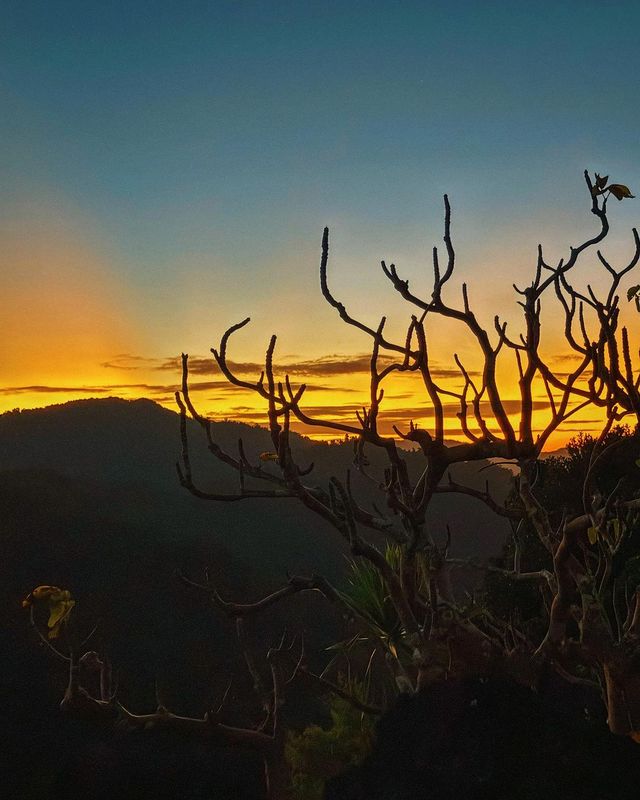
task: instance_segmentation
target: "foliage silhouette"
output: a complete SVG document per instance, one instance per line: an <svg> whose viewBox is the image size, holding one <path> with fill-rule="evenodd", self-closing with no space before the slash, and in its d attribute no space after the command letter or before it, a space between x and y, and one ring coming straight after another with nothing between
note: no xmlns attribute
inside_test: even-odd
<svg viewBox="0 0 640 800"><path fill-rule="evenodd" d="M236 622L239 642L263 712L260 722L239 727L221 721L216 711L188 718L171 712L162 702L148 714L132 714L108 693L91 692L77 677L78 651L69 650L70 675L63 705L77 714L124 720L130 728L175 730L255 750L264 758L267 794L274 799L287 796L289 778L284 759L285 734L282 710L289 686L299 679L340 697L362 711L363 701L332 679L327 669L314 673L303 640L283 638L269 649L264 663L257 660L245 631L245 622L297 594L316 593L349 619L356 631L376 627L385 634L370 642L369 665L379 651L380 669L392 672L395 692L452 703L447 727L453 737L472 737L463 709L482 685L491 710L501 693L508 700L510 679L525 687L538 686L550 673L591 691L601 687L610 732L640 739L640 598L628 552L635 552L635 516L640 500L622 478L606 494L597 490L597 480L612 452L628 440L608 441L616 423L628 415L640 422L640 381L633 363L628 330L619 326L619 286L640 259L640 238L634 229L635 252L628 265L616 270L597 249L597 255L610 280L605 299L570 283L584 252L596 249L609 235L608 199L633 197L626 186L584 173L597 230L555 265L547 263L541 246L531 285L517 291L522 312L522 332L514 338L498 315L490 332L473 311L466 283L457 304L448 299L456 264L449 199L445 196L444 238L446 265L434 247L432 292L424 297L415 293L393 264L382 263L383 274L413 310L403 341L388 337L385 317L375 327L352 316L328 288L329 231L324 229L319 278L323 295L344 321L371 339L370 399L353 424L316 418L302 404L307 387L276 376L274 335L268 343L263 373L253 382L236 375L227 355L231 338L247 326L248 318L229 328L211 353L228 383L253 392L264 401L268 413L270 446L257 454L248 453L242 440L233 448L220 446L212 423L195 408L189 393L189 361L184 354L182 387L175 397L180 410L182 453L176 468L181 485L195 497L218 504L287 503L295 499L324 522L359 563L361 585L369 588L357 597L336 588L323 574L292 574L284 585L259 600L227 601L211 578L183 577L183 582ZM453 556L453 530L442 540L430 526L428 512L438 493L469 496L509 522L513 536L513 563L501 566ZM548 438L578 411L588 407L601 408L605 426L591 448L577 502L547 507L538 490L538 463ZM315 467L294 450L291 425L294 420L353 438L354 464L344 477L333 473L321 485L311 476ZM434 421L429 431L409 421L404 430L395 427L396 438L381 434L385 382L391 374L414 373L421 378ZM428 343L444 318L458 324L475 342L481 367L479 379L455 356L460 375L458 387L444 387L435 379ZM525 614L507 602L496 617L481 594L468 593L455 576L459 570L476 570L537 588L542 603ZM541 297L555 293L565 324L565 340L577 359L567 374L552 370L541 349ZM196 481L188 416L201 429L211 454L237 474L237 486L202 487ZM456 470L465 463L501 472L495 462L508 463L514 492L502 503L489 490L456 480ZM485 752L473 751L460 770L443 769L450 786L471 791L469 780L484 780ZM507 356L516 366L520 398L514 403L505 399L498 381L499 363ZM541 430L534 426L535 395L541 390L548 398L548 416ZM491 739L495 752L517 737L508 718ZM379 501L369 506L356 486L355 475L377 488ZM467 442L454 444L445 438L446 422L454 415ZM420 462L398 446L399 438L418 447ZM553 736L539 750L554 764ZM523 547L533 541L536 549L528 566ZM372 696L372 715L389 699Z"/></svg>

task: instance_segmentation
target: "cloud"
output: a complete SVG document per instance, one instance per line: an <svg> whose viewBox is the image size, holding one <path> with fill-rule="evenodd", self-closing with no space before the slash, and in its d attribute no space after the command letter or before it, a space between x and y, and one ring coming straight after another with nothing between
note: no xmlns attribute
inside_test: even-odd
<svg viewBox="0 0 640 800"><path fill-rule="evenodd" d="M362 406L357 404L347 404L305 405L301 403L301 410L309 417L322 420L328 423L332 421L344 423L357 423L356 412L362 412ZM428 420L433 419L434 413L433 408L429 405L400 407L402 408L385 407L383 402L379 417L380 422L389 425L393 424L406 423L410 420ZM266 408L257 410L238 407L237 414L238 418L244 420L260 418L266 415ZM508 414L516 414L520 409L520 400L504 400L503 404ZM459 408L457 404L451 403L444 406L445 419L454 421ZM489 404L485 402L480 405L487 422L491 427L493 421ZM549 408L549 403L545 401L533 401L534 410L545 410ZM468 419L471 425L476 422L471 412ZM228 410L222 414L228 415Z"/></svg>
<svg viewBox="0 0 640 800"><path fill-rule="evenodd" d="M587 425L594 425L603 426L604 422L604 417L599 419L598 418L592 419L572 419L572 423L580 426ZM568 429L563 427L563 430L570 430ZM576 429L581 431L581 428Z"/></svg>
<svg viewBox="0 0 640 800"><path fill-rule="evenodd" d="M29 386L7 387L0 387L0 395L6 395L32 393L36 394L75 393L101 394L108 393L111 389L108 387L69 387L38 385L33 385Z"/></svg>
<svg viewBox="0 0 640 800"><path fill-rule="evenodd" d="M294 376L307 376L326 377L370 372L371 353L359 354L329 354L316 359L306 360L301 359L276 362L276 373ZM163 358L148 358L140 356L124 354L102 363L102 367L127 370L143 368L177 373L181 373L181 361L179 356ZM195 375L206 375L215 374L219 372L214 356L189 356L189 373ZM227 360L230 370L239 375L252 375L259 376L264 369L264 364L256 362L239 362ZM441 367L434 363L431 367L432 376L437 379L460 378L460 373L458 369ZM379 366L384 368L395 361L391 356L382 354L379 358ZM480 373L471 370L470 374L476 375Z"/></svg>
<svg viewBox="0 0 640 800"><path fill-rule="evenodd" d="M29 385L0 387L0 396L31 394L72 394L99 395L127 392L143 393L154 398L159 402L164 402L167 397L172 398L174 393L179 387L179 381L169 384L129 383L82 386L38 385ZM189 387L190 392L213 391L222 391L215 398L221 400L229 398L230 384L225 380L215 380L211 381L199 381L191 382ZM330 387L322 385L308 385L306 391L310 392L327 391L355 392L356 390L345 388ZM236 387L231 387L234 392L249 392L252 390Z"/></svg>
<svg viewBox="0 0 640 800"><path fill-rule="evenodd" d="M568 353L557 354L551 355L550 360L554 362L575 361L582 360L583 356L575 352L566 352Z"/></svg>
<svg viewBox="0 0 640 800"><path fill-rule="evenodd" d="M101 362L100 366L104 368L127 370L134 370L145 367L149 368L156 369L159 359L125 353L116 355L107 361Z"/></svg>
<svg viewBox="0 0 640 800"><path fill-rule="evenodd" d="M430 417L434 415L433 407L429 405L412 406L397 408L385 407L383 402L379 413L386 418L411 419ZM312 407L305 409L310 416L317 414L326 414L328 409L333 413L345 415L349 413L355 413L355 410L362 410L360 405L342 405L329 408L321 406ZM516 414L520 409L520 400L503 400L503 405L507 414ZM459 410L459 405L455 403L447 403L443 405L445 417L453 419ZM487 401L482 401L480 410L489 422L492 416L490 406ZM532 402L534 410L549 409L549 402L540 400Z"/></svg>
<svg viewBox="0 0 640 800"><path fill-rule="evenodd" d="M67 386L45 385L32 385L5 387L0 387L0 395L23 394L29 393L40 394L56 393L77 394L105 394L124 391L133 392L145 392L154 395L172 393L178 388L177 384L166 385L160 384L133 383L129 384L110 384L98 386ZM227 381L210 381L196 384L191 389L200 390L228 387Z"/></svg>

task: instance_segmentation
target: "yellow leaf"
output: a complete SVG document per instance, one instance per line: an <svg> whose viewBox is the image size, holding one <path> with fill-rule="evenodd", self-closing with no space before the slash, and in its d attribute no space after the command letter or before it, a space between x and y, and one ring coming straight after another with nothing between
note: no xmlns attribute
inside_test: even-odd
<svg viewBox="0 0 640 800"><path fill-rule="evenodd" d="M620 535L620 520L616 518L611 521L611 525L613 529L613 532L615 539L618 539Z"/></svg>
<svg viewBox="0 0 640 800"><path fill-rule="evenodd" d="M593 527L589 527L588 531L587 531L589 543L593 545L594 544L596 543L598 537L598 533L597 528Z"/></svg>
<svg viewBox="0 0 640 800"><path fill-rule="evenodd" d="M620 201L625 198L634 198L631 192L627 186L620 184L611 184L606 188Z"/></svg>
<svg viewBox="0 0 640 800"><path fill-rule="evenodd" d="M51 595L61 591L59 587L48 585L42 585L35 588L22 602L22 607L28 607L35 603L48 599Z"/></svg>
<svg viewBox="0 0 640 800"><path fill-rule="evenodd" d="M35 588L22 602L22 607L28 607L35 603L39 604L47 601L49 608L49 617L47 625L49 629L48 636L49 639L58 638L62 624L67 618L75 604L69 591L61 589L57 586L43 585Z"/></svg>
<svg viewBox="0 0 640 800"><path fill-rule="evenodd" d="M50 639L55 638L59 635L62 623L67 619L69 614L76 603L71 597L70 592L66 590L62 590L49 596L49 611L50 613L48 622L49 632L48 636Z"/></svg>

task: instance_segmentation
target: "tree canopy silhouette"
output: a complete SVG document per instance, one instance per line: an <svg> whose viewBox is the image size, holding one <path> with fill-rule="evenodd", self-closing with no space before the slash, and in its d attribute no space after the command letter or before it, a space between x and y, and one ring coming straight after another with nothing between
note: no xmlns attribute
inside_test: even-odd
<svg viewBox="0 0 640 800"><path fill-rule="evenodd" d="M632 198L629 188L585 172L590 207L597 229L555 264L548 263L541 245L530 285L515 289L522 312L521 329L514 335L498 314L491 329L484 328L473 309L466 283L457 303L450 298L456 263L450 202L444 197L444 259L434 246L432 283L426 296L414 290L393 264L381 263L384 276L412 309L403 340L388 336L384 317L374 326L353 316L329 286L329 229L323 231L319 277L322 294L344 322L362 332L371 344L369 401L351 424L320 418L305 410L305 387L276 372L276 335L270 337L262 373L253 382L237 375L228 356L233 335L249 324L249 317L229 328L211 354L228 383L255 393L266 406L272 449L251 460L240 439L237 451L225 450L216 442L213 423L196 409L189 392L189 358L182 355L182 386L175 396L180 410L182 451L177 467L180 483L196 497L216 502L297 500L325 521L345 543L353 559L348 587L335 586L320 574L290 576L284 585L261 599L226 600L209 579L182 576L183 582L210 599L221 612L237 620L238 638L264 714L254 729L222 723L213 710L200 718L179 716L163 706L139 716L124 709L111 688L103 661L91 658L91 665L103 675L98 695L80 684L79 671L89 656L73 651L69 656L70 678L64 704L78 712L123 719L133 728L164 726L255 749L264 754L269 797L285 797L288 778L283 756L285 739L281 713L288 685L297 680L337 695L365 713L379 714L397 693L413 694L437 683L500 675L532 687L550 668L565 680L601 692L610 732L640 740L640 573L629 566L640 555L637 484L623 474L603 492L600 473L618 447L636 448L637 437L611 435L620 420L640 423L640 382L627 328L620 325L620 285L640 259L640 237L633 229L634 254L626 265L614 268L599 248L609 234L608 200ZM284 638L259 662L245 633L245 622L297 593L318 592L351 623L350 638L340 646L360 662L362 674L376 674L367 696L337 676L335 664L313 672L303 641ZM486 564L451 556L453 531L444 539L430 528L427 514L436 494L468 495L510 522L512 534L507 561ZM602 431L590 444L585 468L571 498L545 496L538 485L542 449L567 420L587 407L602 409ZM353 443L353 467L321 487L313 480L313 464L298 463L290 445L293 420L349 437ZM408 421L391 436L381 434L379 422L388 377L409 372L419 376L433 421L428 430ZM430 353L430 338L442 319L452 320L474 338L480 363L479 377L455 354L459 387L444 386L436 377ZM192 468L187 422L189 416L201 427L212 455L238 474L238 489L230 492L202 489ZM564 323L564 339L575 360L569 372L557 372L541 352L542 296L554 298ZM515 598L497 605L457 576L466 571L501 577L507 587L530 586L538 600L535 615L524 615ZM483 487L457 479L456 466L471 462L494 471L508 466L511 491L506 501L496 496L488 479ZM594 250L609 281L604 295L577 288L574 278L586 253ZM507 403L498 381L498 364L510 358L517 371L519 401ZM534 427L534 395L541 388L548 400L548 417L541 431ZM445 439L446 421L455 414L466 441L452 444ZM363 497L356 486L355 475L371 488ZM637 296L637 286L628 288L628 300ZM409 441L418 454L399 445Z"/></svg>

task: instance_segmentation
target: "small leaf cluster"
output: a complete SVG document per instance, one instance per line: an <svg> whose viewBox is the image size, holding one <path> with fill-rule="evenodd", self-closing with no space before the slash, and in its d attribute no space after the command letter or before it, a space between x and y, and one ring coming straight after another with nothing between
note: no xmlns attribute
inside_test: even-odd
<svg viewBox="0 0 640 800"><path fill-rule="evenodd" d="M361 560L350 560L346 588L339 593L342 600L366 626L369 634L382 643L396 657L404 633L398 614L392 601L381 573L369 561ZM396 573L400 570L402 554L398 545L388 545L384 556Z"/></svg>
<svg viewBox="0 0 640 800"><path fill-rule="evenodd" d="M337 696L332 696L330 702L331 725L327 729L314 724L306 728L300 733L289 732L285 748L285 756L291 769L292 797L298 800L321 800L326 780L342 773L349 767L359 765L370 752L375 739L375 721L371 716L363 714L347 701ZM367 692L361 687L364 701Z"/></svg>
<svg viewBox="0 0 640 800"><path fill-rule="evenodd" d="M595 184L592 190L593 196L601 195L608 192L618 199L620 201L624 199L632 199L635 197L626 185L616 183L607 185L609 176L602 177L596 173L596 179Z"/></svg>

